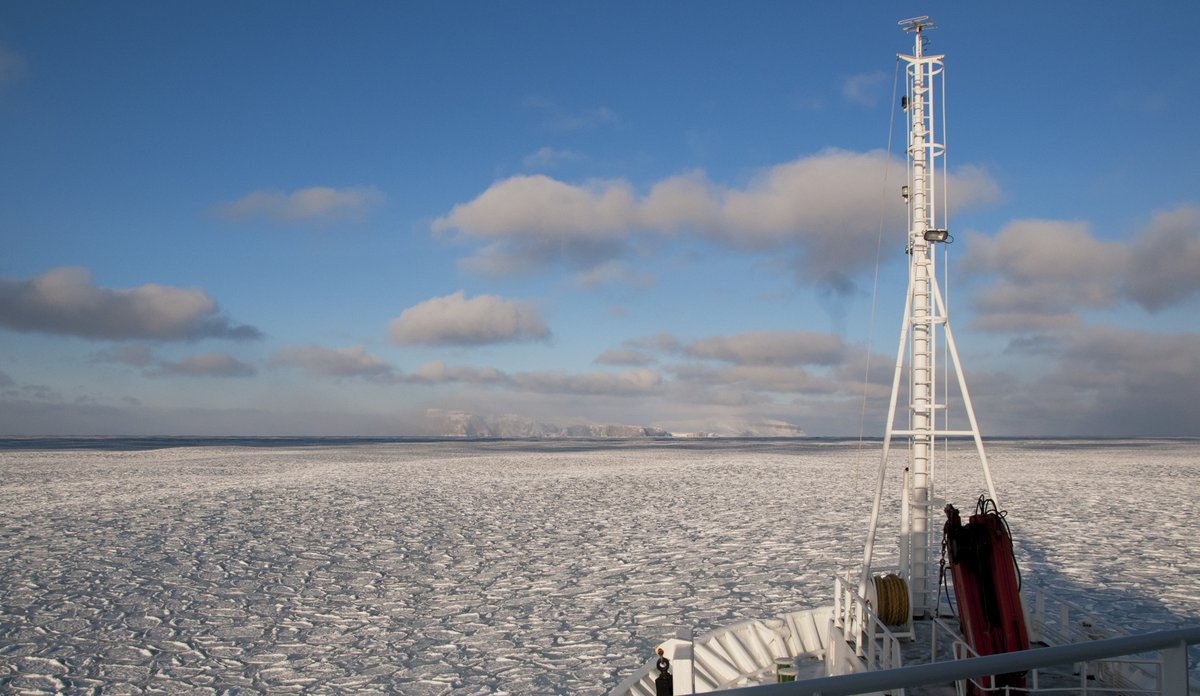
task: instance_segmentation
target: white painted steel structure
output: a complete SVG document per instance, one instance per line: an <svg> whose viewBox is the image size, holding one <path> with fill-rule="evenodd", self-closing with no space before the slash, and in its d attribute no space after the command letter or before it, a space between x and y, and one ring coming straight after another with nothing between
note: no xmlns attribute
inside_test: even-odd
<svg viewBox="0 0 1200 696"><path fill-rule="evenodd" d="M905 64L906 92L908 184L901 190L908 204L909 224L905 249L910 258L905 309L896 361L879 472L860 578L860 592L867 593L879 520L887 464L894 436L908 436L910 448L902 508L899 573L909 588L912 618L931 617L938 590L931 551L933 523L935 456L937 438L972 436L991 498L999 504L952 333L936 262L938 247L948 240L945 197L946 172L945 117L941 105L944 82L943 55L925 55L925 32L934 26L927 16L900 21L900 26L914 35L914 53L897 55ZM950 430L947 393L938 394L937 363L941 346L952 362L969 429ZM908 429L897 429L895 422L898 400L905 391L908 396ZM900 384L907 352L909 381L905 388Z"/></svg>
<svg viewBox="0 0 1200 696"><path fill-rule="evenodd" d="M965 678L1068 662L1082 663L1083 683L1069 686L1071 693L1109 692L1188 695L1186 645L1200 641L1200 626L1176 633L1128 636L1068 603L1026 588L1025 613L1031 641L1053 648L976 658L955 627L936 616L938 585L932 551L934 494L938 440L972 437L989 497L999 504L951 328L937 264L938 248L947 242L945 116L941 108L944 83L943 55L926 55L925 32L934 26L927 16L900 21L900 27L914 35L914 53L897 55L906 67L906 91L908 183L902 190L910 212L905 248L910 257L907 292L877 483L860 573L835 578L833 605L721 627L700 637L674 638L660 644L673 667L675 695L756 687L755 693L820 694L887 692L903 696L906 686L958 679L959 695L963 693ZM902 478L899 568L873 568L872 563L889 455L894 437L909 437L909 462ZM873 575L898 570L909 592L908 617L902 626L885 625ZM652 659L613 690L610 696L649 696L655 693L656 660ZM950 395L937 378L940 356L943 367L952 367L968 429L950 428ZM1062 693L1062 675L1034 673L1028 693ZM767 685L782 664L799 671L795 684ZM1101 660L1145 650L1162 650L1162 660ZM908 427L896 428L897 405L902 394L907 394ZM910 671L900 669L906 660L930 661ZM1099 660L1090 674L1099 678L1091 687L1086 661ZM907 361L909 380L900 384Z"/></svg>

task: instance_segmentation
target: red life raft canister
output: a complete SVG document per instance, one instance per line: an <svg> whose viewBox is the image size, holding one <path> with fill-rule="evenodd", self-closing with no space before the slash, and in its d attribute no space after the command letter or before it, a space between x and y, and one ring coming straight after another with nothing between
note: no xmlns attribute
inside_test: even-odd
<svg viewBox="0 0 1200 696"><path fill-rule="evenodd" d="M975 514L963 526L958 510L951 505L945 507L944 544L949 558L962 635L968 644L981 656L1029 649L1029 642L1020 595L1020 585L1008 526L992 500L980 497ZM1025 687L1025 672L998 675L980 680L985 688ZM971 687L970 692L977 693L978 689Z"/></svg>

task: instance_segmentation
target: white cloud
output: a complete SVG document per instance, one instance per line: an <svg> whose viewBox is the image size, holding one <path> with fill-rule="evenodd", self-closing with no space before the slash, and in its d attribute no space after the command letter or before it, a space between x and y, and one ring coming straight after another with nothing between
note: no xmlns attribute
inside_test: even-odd
<svg viewBox="0 0 1200 696"><path fill-rule="evenodd" d="M826 394L838 391L840 384L835 380L814 375L801 367L766 364L713 367L702 365L682 365L669 368L679 380L709 386L720 385L724 386L735 385L752 392L776 392L810 394Z"/></svg>
<svg viewBox="0 0 1200 696"><path fill-rule="evenodd" d="M257 374L257 369L252 365L243 362L226 353L210 353L184 357L180 361L171 363L167 362L161 363L152 371L147 374L151 376L169 376L173 375L197 377L249 377Z"/></svg>
<svg viewBox="0 0 1200 696"><path fill-rule="evenodd" d="M565 149L560 149L544 146L522 159L523 167L532 170L545 170L555 168L561 164L580 160L584 157L576 152Z"/></svg>
<svg viewBox="0 0 1200 696"><path fill-rule="evenodd" d="M509 391L551 394L568 394L588 396L632 396L652 394L661 390L662 378L656 371L645 369L631 369L618 372L596 371L576 373L554 370L509 373L493 368L480 368L469 366L451 366L438 361L423 365L414 372L405 377L405 381L432 384L466 383L500 387Z"/></svg>
<svg viewBox="0 0 1200 696"><path fill-rule="evenodd" d="M879 152L865 153L831 150L763 170L743 188L724 187L708 180L701 171L673 176L654 183L640 198L627 181L600 180L574 185L542 175L516 176L495 183L473 200L456 206L432 225L436 232L456 231L464 237L486 243L465 265L472 270L502 273L524 272L561 261L584 269L600 266L629 253L634 234L662 237L684 233L699 236L731 248L766 251L792 249L804 252L804 278L817 283L827 282L830 267L849 272L873 262L880 211L879 193L885 166L901 172L902 166ZM978 168L956 171L949 182L959 208L994 201L999 194L995 182ZM900 225L904 208L897 202L889 216Z"/></svg>
<svg viewBox="0 0 1200 696"><path fill-rule="evenodd" d="M840 337L832 334L797 331L766 331L742 333L737 335L713 337L697 340L687 345L685 351L690 357L719 360L742 365L791 365L814 364L829 365L841 363L845 352L845 347Z"/></svg>
<svg viewBox="0 0 1200 696"><path fill-rule="evenodd" d="M1122 249L1120 244L1099 241L1092 237L1086 223L1039 220L1018 220L1007 225L993 238L979 238L965 263L969 268L1002 273L1006 276L1022 281L1046 280L1074 285L1103 276L1104 285L1110 286L1112 277L1122 271ZM1097 294L1095 301L1102 303L1112 302L1111 290L1089 286L1085 294Z"/></svg>
<svg viewBox="0 0 1200 696"><path fill-rule="evenodd" d="M286 366L299 368L312 375L336 377L358 377L366 379L390 379L394 372L393 368L380 358L367 352L362 346L356 346L341 348L328 348L314 345L285 347L274 354L268 363L273 366Z"/></svg>
<svg viewBox="0 0 1200 696"><path fill-rule="evenodd" d="M253 192L235 201L222 203L216 207L217 213L228 219L239 220L263 218L285 223L308 222L324 222L362 218L371 209L383 203L387 197L375 187L358 187L338 189L329 187L310 187L289 193L263 190Z"/></svg>
<svg viewBox="0 0 1200 696"><path fill-rule="evenodd" d="M844 77L842 81L842 96L849 102L863 106L871 107L876 105L883 99L890 97L890 92L885 92L887 76L882 70L873 72L857 74Z"/></svg>
<svg viewBox="0 0 1200 696"><path fill-rule="evenodd" d="M410 381L433 384L439 384L459 382L478 384L499 384L506 383L509 379L506 374L494 368L479 368L468 366L450 366L441 361L436 361L423 365L406 378Z"/></svg>
<svg viewBox="0 0 1200 696"><path fill-rule="evenodd" d="M1200 209L1184 206L1155 214L1148 225L1137 233L1131 242L1107 242L1095 239L1086 223L1042 220L1019 220L1006 225L993 238L979 237L973 240L962 267L968 277L986 280L973 294L974 305L978 314L974 323L979 328L1002 331L1048 330L1081 325L1076 313L1080 309L1110 309L1127 299L1151 311L1184 302L1200 291Z"/></svg>
<svg viewBox="0 0 1200 696"><path fill-rule="evenodd" d="M199 288L184 289L155 284L148 284L130 289L110 289L93 285L88 269L64 266L28 280L0 280L0 325L14 330L69 335L90 339L127 340L184 340L205 338L256 339L262 336L253 326L235 324L220 315L216 303Z"/></svg>
<svg viewBox="0 0 1200 696"><path fill-rule="evenodd" d="M605 351L593 361L598 364L641 366L652 364L657 361L653 356L643 351L626 348L616 348Z"/></svg>
<svg viewBox="0 0 1200 696"><path fill-rule="evenodd" d="M258 371L254 365L240 361L227 353L220 352L187 356L175 362L164 361L157 358L149 345L126 345L113 347L93 354L91 359L97 362L117 363L141 369L144 375L150 377L179 376L202 377L248 377L256 375Z"/></svg>
<svg viewBox="0 0 1200 696"><path fill-rule="evenodd" d="M544 393L564 393L584 395L636 396L657 393L662 385L661 376L655 371L647 369L632 369L616 373L601 371L574 374L555 371L546 371L517 373L510 378L513 386L522 390Z"/></svg>
<svg viewBox="0 0 1200 696"><path fill-rule="evenodd" d="M619 261L614 260L605 262L582 271L574 277L573 282L577 287L586 288L593 288L605 286L621 286L647 290L656 286L658 280L653 276L648 274L635 271Z"/></svg>
<svg viewBox="0 0 1200 696"><path fill-rule="evenodd" d="M994 276L991 282L975 294L974 303L979 315L974 322L977 327L990 330L1026 330L1071 324L1077 321L1074 313L1077 308L1109 308L1119 300L1117 279L1123 276L1126 258L1121 244L1098 241L1091 236L1086 223L1039 220L1020 220L1007 225L993 238L981 237L973 241L962 268L969 274Z"/></svg>
<svg viewBox="0 0 1200 696"><path fill-rule="evenodd" d="M1135 237L1130 250L1130 264L1123 289L1132 299L1152 312L1183 301L1200 292L1200 209L1193 206L1182 206L1173 210L1156 212L1148 225Z"/></svg>
<svg viewBox="0 0 1200 696"><path fill-rule="evenodd" d="M973 382L972 393L985 410L996 412L999 426L1005 431L1020 434L1068 434L1118 436L1193 435L1200 431L1200 411L1194 407L1196 394L1200 393L1200 336L1194 333L1160 334L1111 326L1092 326L1045 334L1013 345L1014 352L1032 356L1050 369L1031 383L1009 378L980 388Z"/></svg>
<svg viewBox="0 0 1200 696"><path fill-rule="evenodd" d="M536 174L514 176L494 184L469 203L456 205L449 215L434 222L435 232L454 228L479 237L537 237L555 235L566 238L577 237L598 238L621 237L636 222L635 203L631 187L624 181L595 180L581 186L571 185L544 175Z"/></svg>
<svg viewBox="0 0 1200 696"><path fill-rule="evenodd" d="M524 101L524 107L540 115L544 127L557 132L576 132L592 130L598 127L616 124L620 120L616 112L604 106L570 109L552 100L540 97L530 97Z"/></svg>
<svg viewBox="0 0 1200 696"><path fill-rule="evenodd" d="M466 346L510 342L545 340L549 338L549 331L535 309L529 304L489 295L479 295L469 300L461 290L451 295L436 297L405 310L389 324L389 335L398 344L457 345Z"/></svg>

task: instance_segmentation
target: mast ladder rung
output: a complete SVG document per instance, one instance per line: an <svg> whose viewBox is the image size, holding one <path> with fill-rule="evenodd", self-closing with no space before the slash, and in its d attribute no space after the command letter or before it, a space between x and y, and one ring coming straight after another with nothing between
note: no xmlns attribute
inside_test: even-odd
<svg viewBox="0 0 1200 696"><path fill-rule="evenodd" d="M933 436L973 436L976 432L969 430L943 430L927 431L905 430L893 430L891 435L916 436L922 436L926 435Z"/></svg>

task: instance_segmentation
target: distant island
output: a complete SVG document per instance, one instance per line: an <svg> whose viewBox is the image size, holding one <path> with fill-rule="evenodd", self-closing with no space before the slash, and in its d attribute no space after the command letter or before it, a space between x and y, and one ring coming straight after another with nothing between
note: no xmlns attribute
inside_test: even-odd
<svg viewBox="0 0 1200 696"><path fill-rule="evenodd" d="M687 432L675 432L655 426L623 424L595 424L585 423L565 424L545 423L515 414L483 415L463 411L431 410L426 411L426 435L445 437L492 438L661 438L669 437L690 438L747 437L806 437L807 433L796 425L780 420L766 420L755 422L736 421L708 424L703 429Z"/></svg>

